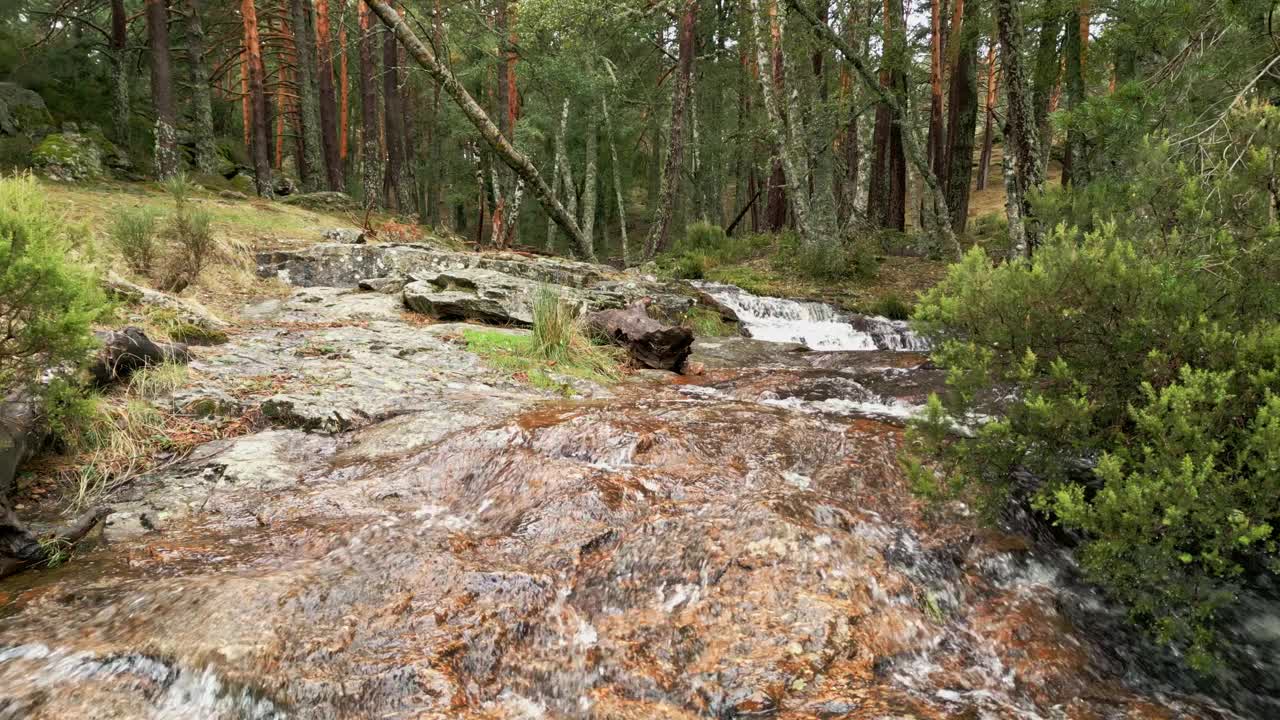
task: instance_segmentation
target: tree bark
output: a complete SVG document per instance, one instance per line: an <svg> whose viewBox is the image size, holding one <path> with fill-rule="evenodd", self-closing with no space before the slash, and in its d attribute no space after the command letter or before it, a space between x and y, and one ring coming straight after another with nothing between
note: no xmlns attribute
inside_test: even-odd
<svg viewBox="0 0 1280 720"><path fill-rule="evenodd" d="M1069 17L1065 42L1065 84L1068 108L1075 109L1085 100L1085 64L1089 27L1089 8L1087 0L1080 0ZM1088 170L1084 161L1084 141L1078 130L1068 130L1063 161L1062 182L1063 186L1088 183Z"/></svg>
<svg viewBox="0 0 1280 720"><path fill-rule="evenodd" d="M115 140L123 146L128 147L130 136L131 101L130 88L130 65L128 55L128 35L127 26L128 18L123 0L111 0L111 39L110 43L113 75L112 100L112 123Z"/></svg>
<svg viewBox="0 0 1280 720"><path fill-rule="evenodd" d="M349 156L350 129L349 125L350 113L350 89L349 66L347 47L347 33L344 28L340 28L338 35L339 41L339 124L339 154L344 174L344 185L345 181L346 162Z"/></svg>
<svg viewBox="0 0 1280 720"><path fill-rule="evenodd" d="M1010 179L1006 184L1008 198L1007 207L1013 251L1030 259L1039 243L1039 229L1031 214L1028 194L1041 186L1041 165L1038 159L1036 129L1026 82L1021 65L1022 26L1016 0L996 0L996 11L1001 50L1007 106L1007 116L1005 139L1005 165L1013 168L1013 173L1005 172Z"/></svg>
<svg viewBox="0 0 1280 720"><path fill-rule="evenodd" d="M332 44L332 28L329 15L329 0L306 0L314 2L316 26L316 70L319 118L326 179L329 191L341 191L344 185L338 111L335 89Z"/></svg>
<svg viewBox="0 0 1280 720"><path fill-rule="evenodd" d="M609 144L613 185L616 199L618 215L621 246L621 254L624 267L629 264L630 254L628 245L626 208L625 204L620 163L616 147L616 140L609 112L607 97L602 97L601 103L605 129Z"/></svg>
<svg viewBox="0 0 1280 720"><path fill-rule="evenodd" d="M947 203L951 213L952 229L959 234L964 232L967 222L978 102L976 73L978 0L957 0L951 33L950 48L952 52L949 93L946 153L942 174L947 190Z"/></svg>
<svg viewBox="0 0 1280 720"><path fill-rule="evenodd" d="M1060 41L1064 24L1064 15L1052 5L1048 5L1040 27L1031 84L1030 107L1032 108L1033 120L1038 145L1045 150L1045 160L1051 145L1051 130L1048 119L1055 90L1061 70Z"/></svg>
<svg viewBox="0 0 1280 720"><path fill-rule="evenodd" d="M443 137L445 126L443 122L440 98L440 87L438 83L432 83L432 99L429 123L428 162L426 184L430 221L432 225L441 225L444 221L444 195L442 187L442 159ZM432 27L432 45L436 48L440 48L443 38L443 12L441 0L435 0Z"/></svg>
<svg viewBox="0 0 1280 720"><path fill-rule="evenodd" d="M205 51L205 35L201 16L202 4L201 0L186 0L185 25L192 115L195 144L195 167L202 173L213 173L218 165L218 151L214 139L215 135L212 110L211 87L204 57Z"/></svg>
<svg viewBox="0 0 1280 720"><path fill-rule="evenodd" d="M244 30L244 39L247 60L251 123L251 152L255 174L255 184L258 195L267 198L273 197L272 176L270 159L269 126L265 86L265 68L262 57L257 18L254 0L242 0L241 12Z"/></svg>
<svg viewBox="0 0 1280 720"><path fill-rule="evenodd" d="M854 106L856 97L852 72L847 63L842 66L840 77L841 93L849 106L847 119L841 128L837 140L842 166L837 178L837 214L846 225L851 225L856 213L861 152L859 134L859 120L860 110ZM858 46L857 31L860 15L856 1L851 8L845 24L846 38L851 47Z"/></svg>
<svg viewBox="0 0 1280 720"><path fill-rule="evenodd" d="M981 190L986 188L993 147L993 127L998 88L999 76L997 72L996 55L996 47L997 41L994 37L990 42L986 63L986 92L984 108L984 125L983 136L976 181L976 189Z"/></svg>
<svg viewBox="0 0 1280 720"><path fill-rule="evenodd" d="M290 0L290 10L295 52L298 122L301 129L302 162L298 166L303 192L315 192L329 186L323 144L323 135L315 44L316 32L311 11L311 0Z"/></svg>
<svg viewBox="0 0 1280 720"><path fill-rule="evenodd" d="M584 181L582 195L582 205L581 224L582 232L588 242L594 247L594 232L597 201L598 147L598 116L591 112L588 116L585 156Z"/></svg>
<svg viewBox="0 0 1280 720"><path fill-rule="evenodd" d="M551 190L553 200L558 200L558 190L561 186L562 172L561 164L564 157L564 148L569 112L569 101L567 97L563 102L560 122L554 136L552 149L553 163ZM546 239L546 252L553 253L556 228L554 218L548 215L548 221Z"/></svg>
<svg viewBox="0 0 1280 720"><path fill-rule="evenodd" d="M877 106L873 140L874 155L868 192L867 212L881 227L905 231L906 171L901 124L894 120L895 114L886 99L891 97L899 108L906 108L906 81L903 65L905 61L905 31L903 27L902 0L884 0L884 31L882 42L884 49L879 81L881 103ZM932 176L926 157L926 173Z"/></svg>
<svg viewBox="0 0 1280 720"><path fill-rule="evenodd" d="M660 195L645 248L645 258L651 258L666 247L669 240L671 222L682 179L684 140L684 118L690 92L696 40L695 36L697 8L697 0L684 0L679 24L678 55L675 84L673 88L672 111L665 167L661 181Z"/></svg>
<svg viewBox="0 0 1280 720"><path fill-rule="evenodd" d="M587 260L595 260L590 244L586 242L577 223L560 204L552 198L550 188L527 157L514 148L470 95L458 82L451 72L439 62L431 50L422 43L403 20L382 0L365 0L366 5L386 24L392 28L411 56L440 84L442 88L455 102L499 157L522 177L531 188L546 211L554 217L559 225L571 238L580 256Z"/></svg>
<svg viewBox="0 0 1280 720"><path fill-rule="evenodd" d="M787 175L785 171L783 157L784 147L777 145L776 140L770 170L766 212L766 224L769 231L775 233L781 232L786 227L789 205L787 186ZM777 23L771 23L766 46L766 34L756 31L758 73L762 75L768 70L772 79L775 96L782 96L785 92L784 67L781 44L773 31ZM752 7L752 18L758 18L758 8ZM768 47L766 63L766 53L760 49ZM766 80L761 78L761 84Z"/></svg>
<svg viewBox="0 0 1280 720"><path fill-rule="evenodd" d="M151 64L151 91L153 108L155 113L155 161L157 176L163 180L176 176L180 169L180 158L177 145L177 132L173 98L167 6L165 0L146 0L146 17Z"/></svg>
<svg viewBox="0 0 1280 720"><path fill-rule="evenodd" d="M930 166L939 182L945 182L946 129L944 125L943 102L943 38L944 30L941 0L932 0L930 4L931 8L930 75L930 110L928 132L926 143ZM956 20L960 20L960 15L956 15Z"/></svg>
<svg viewBox="0 0 1280 720"><path fill-rule="evenodd" d="M384 206L381 147L379 140L380 132L377 109L378 97L375 81L374 44L374 32L368 7L361 3L358 10L360 35L358 43L359 49L359 74L362 129L361 157L365 208Z"/></svg>
<svg viewBox="0 0 1280 720"><path fill-rule="evenodd" d="M399 85L398 56L396 36L392 27L386 27L383 33L383 66L382 70L386 153L386 161L383 189L387 207L394 212L406 212L407 198L404 185L404 171L405 149L403 145L404 135L404 116ZM399 13L388 3L391 12Z"/></svg>

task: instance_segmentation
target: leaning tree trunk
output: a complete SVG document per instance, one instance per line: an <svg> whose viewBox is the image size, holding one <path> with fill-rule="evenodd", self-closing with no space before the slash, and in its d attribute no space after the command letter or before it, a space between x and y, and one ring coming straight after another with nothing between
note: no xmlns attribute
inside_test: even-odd
<svg viewBox="0 0 1280 720"><path fill-rule="evenodd" d="M1037 133L1026 82L1021 63L1022 29L1018 6L1014 0L995 0L1007 105L1007 117L1005 139L1005 164L1011 167L1013 172L1006 171L1007 207L1014 255L1023 254L1030 259L1039 243L1039 229L1031 214L1029 194L1041 186L1041 166L1037 151Z"/></svg>
<svg viewBox="0 0 1280 720"><path fill-rule="evenodd" d="M948 110L948 135L942 177L946 185L947 202L951 213L952 228L958 233L964 233L967 222L977 111L977 79L976 72L978 0L957 0L950 44L952 55Z"/></svg>
<svg viewBox="0 0 1280 720"><path fill-rule="evenodd" d="M341 191L344 185L341 146L339 139L339 118L333 77L332 28L329 17L329 0L314 0L315 4L318 106L321 137L328 189L334 191Z"/></svg>
<svg viewBox="0 0 1280 720"><path fill-rule="evenodd" d="M130 66L128 55L127 14L123 0L111 0L111 38L110 42L112 67L112 125L115 141L125 147L129 145L130 132L131 103L130 88Z"/></svg>
<svg viewBox="0 0 1280 720"><path fill-rule="evenodd" d="M514 170L531 188L543 207L569 235L581 257L587 260L595 260L591 245L586 242L576 221L551 195L551 189L527 157L517 150L501 133L499 129L454 76L418 38L398 14L383 0L365 0L366 5L386 24L394 29L397 37L411 55L433 78L454 101L500 159Z"/></svg>
<svg viewBox="0 0 1280 720"><path fill-rule="evenodd" d="M151 63L151 91L153 107L155 114L155 163L157 175L162 180L176 176L180 169L180 159L177 143L177 132L173 98L167 6L165 0L146 0L146 17Z"/></svg>
<svg viewBox="0 0 1280 720"><path fill-rule="evenodd" d="M614 131L609 112L607 97L602 97L601 102L602 112L609 144L613 184L617 205L620 235L622 260L624 266L628 265L630 256L628 244L627 227L627 219L621 171L616 145Z"/></svg>
<svg viewBox="0 0 1280 720"><path fill-rule="evenodd" d="M685 109L689 99L696 42L695 32L696 26L697 0L685 0L679 28L679 48L675 84L673 90L672 111L665 168L662 176L660 195L649 235L645 247L645 258L652 258L667 245L677 197L680 191L683 165Z"/></svg>
<svg viewBox="0 0 1280 720"><path fill-rule="evenodd" d="M375 69L373 53L373 30L369 9L363 4L359 4L359 74L362 127L361 153L364 201L365 209L384 206L382 190L383 185L381 147L379 141L380 132L377 108L378 96L375 84Z"/></svg>
<svg viewBox="0 0 1280 720"><path fill-rule="evenodd" d="M254 0L242 0L241 12L244 30L244 39L248 69L249 100L251 123L251 152L255 175L255 184L258 195L268 198L273 197L269 136L269 125L265 85L265 67L263 63L256 11Z"/></svg>

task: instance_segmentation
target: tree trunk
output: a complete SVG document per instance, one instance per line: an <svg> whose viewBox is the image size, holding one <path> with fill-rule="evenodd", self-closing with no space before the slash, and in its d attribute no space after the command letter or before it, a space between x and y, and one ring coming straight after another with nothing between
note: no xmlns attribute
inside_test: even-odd
<svg viewBox="0 0 1280 720"><path fill-rule="evenodd" d="M996 13L1000 39L1007 109L1005 141L1005 164L1013 168L1014 172L1005 174L1012 179L1006 182L1008 197L1007 207L1013 252L1030 258L1039 244L1038 228L1030 212L1029 193L1041 186L1041 169L1036 146L1036 130L1025 78L1021 65L1022 28L1017 3L1013 0L996 0Z"/></svg>
<svg viewBox="0 0 1280 720"><path fill-rule="evenodd" d="M888 102L883 100L877 108L873 139L874 157L868 194L868 213L881 227L905 231L906 183L906 165L903 146L902 128ZM884 13L883 58L879 81L882 98L892 97L898 107L905 108L907 92L904 68L906 52L902 0L884 0ZM925 172L933 175L926 158Z"/></svg>
<svg viewBox="0 0 1280 720"><path fill-rule="evenodd" d="M177 145L177 132L173 98L167 6L165 0L146 0L146 17L151 64L151 91L153 107L155 114L155 163L157 175L161 180L176 176L180 169L180 158Z"/></svg>
<svg viewBox="0 0 1280 720"><path fill-rule="evenodd" d="M111 0L111 53L113 77L112 98L112 120L114 139L124 147L129 146L131 107L130 84L130 65L128 56L127 15L123 0Z"/></svg>
<svg viewBox="0 0 1280 720"><path fill-rule="evenodd" d="M785 171L783 155L785 148L779 145L775 144L769 179L769 191L767 195L766 223L770 232L777 233L785 229L790 204L787 191L787 175ZM785 95L785 80L781 45L773 31L777 23L771 23L768 43L766 46L766 36L758 30L756 34L757 52L757 66L761 75L768 67L776 98ZM759 18L758 8L752 7L752 18ZM765 61L766 53L762 48L770 48L767 54L768 62ZM767 81L761 77L761 83Z"/></svg>
<svg viewBox="0 0 1280 720"><path fill-rule="evenodd" d="M597 334L626 349L635 362L645 368L679 371L690 354L694 337L691 329L680 326L668 326L650 317L646 309L647 302L642 300L634 303L623 309L608 310L593 313L587 317L587 325Z"/></svg>
<svg viewBox="0 0 1280 720"><path fill-rule="evenodd" d="M844 59L853 66L863 83L889 108L895 123L902 131L903 152L923 178L932 200L932 206L926 217L929 231L937 235L944 246L953 246L958 256L961 248L947 220L949 214L943 189L930 172L919 141L907 125L905 107L895 95L881 85L863 62L860 55L840 36L819 20L798 0L788 0L791 9L818 30L820 36L824 38L843 55Z"/></svg>
<svg viewBox="0 0 1280 720"><path fill-rule="evenodd" d="M628 265L630 257L627 232L627 218L622 181L621 167L616 147L616 140L608 108L608 102L607 97L602 97L601 103L606 133L609 143L612 177L617 206L621 246L621 254L624 267Z"/></svg>
<svg viewBox="0 0 1280 720"><path fill-rule="evenodd" d="M973 152L977 113L977 87L976 60L978 40L978 0L957 0L951 33L950 48L952 52L948 109L948 135L942 176L947 188L947 203L951 213L952 228L958 233L963 233L966 227L972 174Z"/></svg>
<svg viewBox="0 0 1280 720"><path fill-rule="evenodd" d="M201 173L213 173L218 166L218 151L215 140L210 83L205 61L205 35L201 16L202 0L186 0L186 35L189 77L192 96L193 133L195 138L195 166Z"/></svg>
<svg viewBox="0 0 1280 720"><path fill-rule="evenodd" d="M311 0L290 0L290 10L296 60L297 73L296 77L298 120L301 132L302 161L299 168L303 192L316 192L328 186L321 120L320 95L318 87L315 39L316 35L311 9Z"/></svg>
<svg viewBox="0 0 1280 720"><path fill-rule="evenodd" d="M695 31L697 10L697 0L684 0L679 29L679 40L678 63L673 91L672 112L665 167L661 182L660 196L645 248L645 258L651 258L666 247L669 239L670 227L682 178L684 142L684 115L689 98L696 41Z"/></svg>
<svg viewBox="0 0 1280 720"><path fill-rule="evenodd" d="M861 153L858 124L860 111L854 106L856 97L852 72L847 63L841 68L840 81L842 94L849 105L848 118L840 130L837 140L841 163L841 171L837 176L837 206L838 217L847 225L851 225L857 211L858 178ZM859 21L858 4L854 3L845 22L846 39L852 47L858 46L857 31Z"/></svg>
<svg viewBox="0 0 1280 720"><path fill-rule="evenodd" d="M928 132L926 144L930 167L940 182L945 182L946 129L944 125L943 104L943 35L944 31L941 0L932 0L931 7L930 73L930 110ZM960 20L960 15L956 15L956 20Z"/></svg>
<svg viewBox="0 0 1280 720"><path fill-rule="evenodd" d="M332 30L329 15L329 0L306 0L314 2L316 26L316 72L318 96L318 110L325 170L328 190L341 191L344 185L338 111L333 75Z"/></svg>
<svg viewBox="0 0 1280 720"><path fill-rule="evenodd" d="M1048 151L1051 147L1051 129L1048 119L1050 107L1061 70L1059 43L1064 23L1064 15L1051 5L1046 7L1040 30L1031 85L1030 105L1032 112L1037 144L1044 149L1044 160L1048 158Z"/></svg>
<svg viewBox="0 0 1280 720"><path fill-rule="evenodd" d="M552 150L553 162L551 189L553 201L558 199L558 190L562 183L562 169L561 165L564 155L565 135L566 137L569 111L569 101L567 97L563 102L560 122L554 137ZM556 226L552 217L548 214L548 222L546 238L546 252L551 253L554 249L554 245Z"/></svg>
<svg viewBox="0 0 1280 720"><path fill-rule="evenodd" d="M587 260L595 260L590 244L586 242L574 218L552 197L550 188L527 157L514 148L455 77L415 35L405 22L382 0L364 0L384 23L393 28L400 42L404 44L409 53L441 86L444 91L449 94L497 155L526 181L545 209L569 235L581 257Z"/></svg>
<svg viewBox="0 0 1280 720"><path fill-rule="evenodd" d="M374 36L369 9L361 3L358 10L360 34L359 39L359 77L361 98L362 134L361 155L365 208L384 206L382 190L383 185L381 147L379 140L380 131L377 111L378 95L375 83Z"/></svg>
<svg viewBox="0 0 1280 720"><path fill-rule="evenodd" d="M582 232L588 242L595 246L594 239L594 233L597 199L598 147L598 136L599 130L597 117L594 113L590 113L588 119L585 154L584 183L582 194L582 207L581 224Z"/></svg>
<svg viewBox="0 0 1280 720"><path fill-rule="evenodd" d="M1080 0L1075 10L1069 15L1065 45L1065 84L1068 107L1075 110L1085 99L1085 64L1089 27L1089 12L1087 0ZM1063 186L1088 183L1088 169L1085 164L1083 140L1078 130L1069 130L1064 154L1062 180Z"/></svg>
<svg viewBox="0 0 1280 720"><path fill-rule="evenodd" d="M986 64L986 92L984 108L984 124L983 137L976 182L976 189L981 190L986 188L993 147L993 126L999 79L996 62L996 46L997 42L995 38L990 41Z"/></svg>
<svg viewBox="0 0 1280 720"><path fill-rule="evenodd" d="M273 197L269 136L269 124L265 86L265 68L263 64L256 11L254 0L242 0L241 12L244 29L244 40L246 52L250 113L250 146L255 175L255 184L258 195L268 198Z"/></svg>
<svg viewBox="0 0 1280 720"><path fill-rule="evenodd" d="M339 154L344 174L344 185L345 181L346 162L349 155L349 149L350 129L349 125L350 109L350 87L349 68L347 48L347 33L344 28L340 28L338 35L339 41L339 53L340 59L339 70Z"/></svg>
<svg viewBox="0 0 1280 720"><path fill-rule="evenodd" d="M441 225L444 221L444 195L442 185L443 137L445 126L442 120L442 111L440 99L440 87L438 83L432 83L432 100L429 124L430 132L428 147L429 156L426 182L430 221L432 225ZM443 12L441 0L435 0L432 27L432 39L433 47L440 47L443 40Z"/></svg>
<svg viewBox="0 0 1280 720"><path fill-rule="evenodd" d="M389 27L383 31L383 66L382 70L386 153L386 163L383 190L388 208L395 212L406 211L407 200L404 184L404 168L405 150L403 145L404 133L404 116L399 85L398 54L395 31ZM391 12L396 12L388 2Z"/></svg>

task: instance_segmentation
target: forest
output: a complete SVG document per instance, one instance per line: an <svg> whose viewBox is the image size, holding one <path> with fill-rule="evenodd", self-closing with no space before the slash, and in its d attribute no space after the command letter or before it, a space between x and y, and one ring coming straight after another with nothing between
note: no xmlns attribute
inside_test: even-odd
<svg viewBox="0 0 1280 720"><path fill-rule="evenodd" d="M0 12L0 628L0 717L587 717L1274 717L1280 713L1280 51L1280 1L1249 0L8 0ZM183 583L208 590L193 610L176 601Z"/></svg>

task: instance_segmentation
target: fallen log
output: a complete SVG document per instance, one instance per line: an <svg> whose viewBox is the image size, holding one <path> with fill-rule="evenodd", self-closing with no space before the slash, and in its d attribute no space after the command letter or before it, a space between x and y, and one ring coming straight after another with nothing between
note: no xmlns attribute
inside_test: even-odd
<svg viewBox="0 0 1280 720"><path fill-rule="evenodd" d="M621 309L601 311L590 314L587 319L587 325L593 332L609 341L626 349L634 360L643 367L681 372L691 349L693 334L689 328L666 325L650 317L646 309L650 301L646 298Z"/></svg>
<svg viewBox="0 0 1280 720"><path fill-rule="evenodd" d="M103 343L103 347L89 368L89 373L95 383L101 387L118 380L127 379L134 371L150 366L170 362L187 362L190 358L190 351L186 345L179 343L158 343L149 339L141 329L134 327L127 327L121 330L95 333Z"/></svg>
<svg viewBox="0 0 1280 720"><path fill-rule="evenodd" d="M18 519L12 510L6 506L0 505L0 579L37 565L51 566L62 562L80 541L111 513L110 508L102 507L95 508L81 515L65 528L42 538L36 535Z"/></svg>

